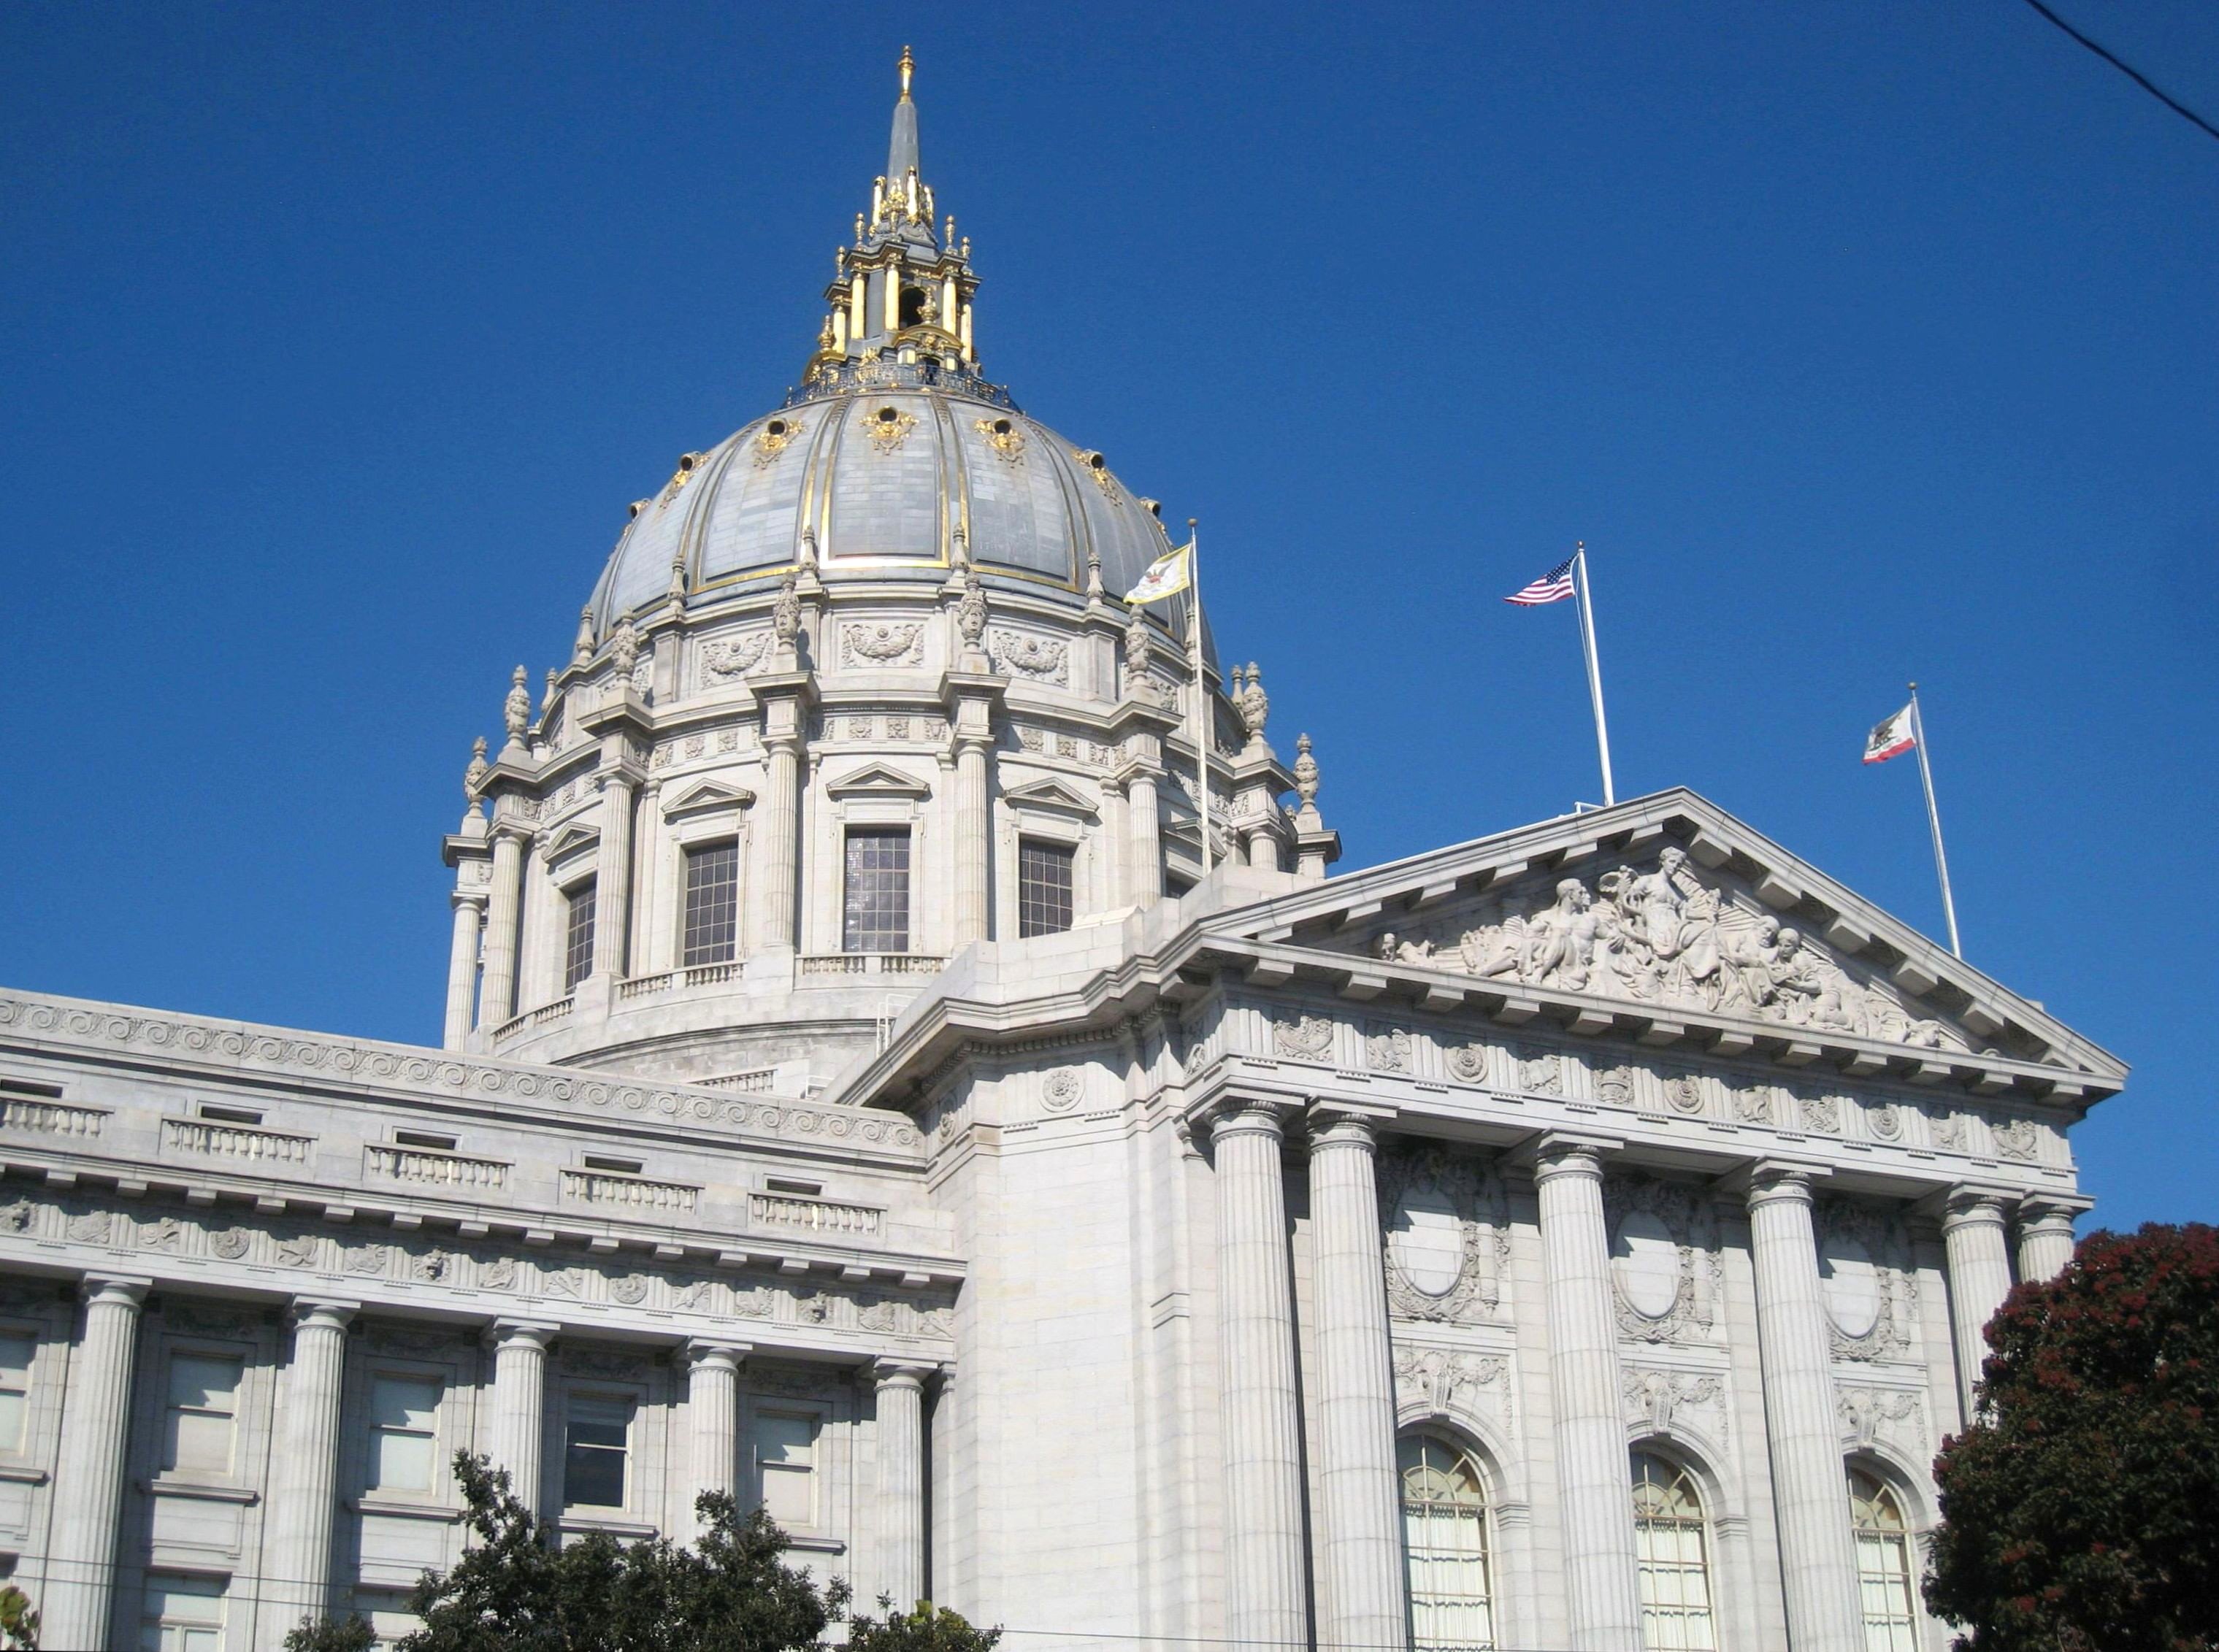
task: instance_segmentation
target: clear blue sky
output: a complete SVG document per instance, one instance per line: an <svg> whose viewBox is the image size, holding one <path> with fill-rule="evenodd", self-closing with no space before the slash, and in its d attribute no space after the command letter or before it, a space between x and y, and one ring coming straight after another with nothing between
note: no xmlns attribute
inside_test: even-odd
<svg viewBox="0 0 2219 1652"><path fill-rule="evenodd" d="M1968 956L2135 1065L2133 1084L2075 1136L2104 1220L2211 1218L2219 1200L2211 910L2219 513L2219 148L2011 0L1791 4L951 9L712 7L17 4L0 13L0 543L9 661L0 811L0 983L416 1041L438 1037L449 919L437 838L455 823L470 736L495 730L509 667L556 663L630 501L778 398L809 351L833 256L882 160L895 53L915 43L927 174L978 252L985 363L1026 405L1206 530L1214 623L1231 655L1263 662L1281 750L1309 730L1352 866L1525 823L1597 791L1569 607L1520 612L1498 599L1586 539L1593 550L1621 793L1688 784L1930 934L1941 923L1913 766L1859 767L1863 731L1923 683ZM2191 0L2063 0L2072 14L2205 109L2219 109L2219 10Z"/></svg>

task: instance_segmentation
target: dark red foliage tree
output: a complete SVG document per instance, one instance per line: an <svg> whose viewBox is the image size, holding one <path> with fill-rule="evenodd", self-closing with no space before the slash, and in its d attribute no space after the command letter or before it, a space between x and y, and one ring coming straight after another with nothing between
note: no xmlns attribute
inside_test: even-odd
<svg viewBox="0 0 2219 1652"><path fill-rule="evenodd" d="M2219 1228L2148 1225L2134 1236L2092 1233L2057 1280L2017 1287L1989 1326L1979 1419L1945 1444L1936 1467L1942 1515L1924 1592L1930 1609L1967 1631L1957 1643L1975 1652L2211 1652L2219 1648Z"/></svg>

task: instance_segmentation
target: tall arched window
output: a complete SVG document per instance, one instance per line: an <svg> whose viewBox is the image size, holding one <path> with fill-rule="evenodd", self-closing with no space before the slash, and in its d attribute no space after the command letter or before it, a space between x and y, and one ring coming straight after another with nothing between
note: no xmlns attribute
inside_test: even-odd
<svg viewBox="0 0 2219 1652"><path fill-rule="evenodd" d="M1706 1525L1699 1490L1685 1470L1654 1454L1635 1451L1632 1457L1632 1494L1638 1560L1644 1646L1650 1652L1715 1652L1717 1646L1707 1559Z"/></svg>
<svg viewBox="0 0 2219 1652"><path fill-rule="evenodd" d="M1489 1559L1487 1503L1483 1479L1470 1456L1438 1438L1423 1434L1405 1437L1399 1444L1407 1572L1413 1645L1436 1652L1490 1652L1495 1645Z"/></svg>
<svg viewBox="0 0 2219 1652"><path fill-rule="evenodd" d="M1867 1652L1915 1652L1918 1643L1917 1609L1910 1551L1910 1535L1899 1499L1888 1487L1872 1475L1852 1469L1848 1476L1853 1524L1855 1536Z"/></svg>

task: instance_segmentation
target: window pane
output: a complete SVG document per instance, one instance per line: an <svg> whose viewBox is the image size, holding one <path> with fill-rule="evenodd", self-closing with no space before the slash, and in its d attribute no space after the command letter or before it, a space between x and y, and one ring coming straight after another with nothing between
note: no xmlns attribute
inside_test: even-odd
<svg viewBox="0 0 2219 1652"><path fill-rule="evenodd" d="M370 1485L372 1489L426 1492L432 1489L437 1444L430 1434L381 1430L374 1437Z"/></svg>
<svg viewBox="0 0 2219 1652"><path fill-rule="evenodd" d="M811 1525L816 1522L814 1465L817 1420L813 1416L761 1412L754 1419L753 1435L764 1506L774 1519L783 1524Z"/></svg>
<svg viewBox="0 0 2219 1652"><path fill-rule="evenodd" d="M1019 937L1065 932L1072 927L1075 850L1068 846L1021 840L1019 846Z"/></svg>
<svg viewBox="0 0 2219 1652"><path fill-rule="evenodd" d="M443 1385L437 1379L389 1376L376 1377L370 1399L373 1425L427 1431L433 1427Z"/></svg>
<svg viewBox="0 0 2219 1652"><path fill-rule="evenodd" d="M626 1447L632 1409L629 1400L574 1396L569 1406L567 1425L564 1494L566 1504L620 1507L625 1504Z"/></svg>
<svg viewBox="0 0 2219 1652"><path fill-rule="evenodd" d="M22 1333L0 1333L0 1388L21 1390L28 1385L29 1370L37 1341L32 1335Z"/></svg>
<svg viewBox="0 0 2219 1652"><path fill-rule="evenodd" d="M1476 1468L1467 1456L1445 1442L1426 1436L1404 1438L1399 1446L1407 1574L1413 1642L1417 1649L1487 1649L1494 1647L1484 1487Z"/></svg>
<svg viewBox="0 0 2219 1652"><path fill-rule="evenodd" d="M569 993L580 980L590 972L593 956L597 885L589 880L568 896L563 992Z"/></svg>
<svg viewBox="0 0 2219 1652"><path fill-rule="evenodd" d="M734 842L689 849L685 854L685 907L682 965L688 967L730 961L736 955L737 924L737 847Z"/></svg>
<svg viewBox="0 0 2219 1652"><path fill-rule="evenodd" d="M909 948L910 870L910 835L906 828L855 829L847 835L846 851L843 950L851 953L906 953Z"/></svg>
<svg viewBox="0 0 2219 1652"><path fill-rule="evenodd" d="M1652 1652L1713 1652L1716 1646L1706 1559L1706 1525L1699 1493L1689 1477L1675 1465L1648 1452L1637 1452L1631 1456L1644 1646Z"/></svg>
<svg viewBox="0 0 2219 1652"><path fill-rule="evenodd" d="M233 1469L238 1389L243 1372L242 1361L181 1354L171 1363L166 1469L228 1475Z"/></svg>

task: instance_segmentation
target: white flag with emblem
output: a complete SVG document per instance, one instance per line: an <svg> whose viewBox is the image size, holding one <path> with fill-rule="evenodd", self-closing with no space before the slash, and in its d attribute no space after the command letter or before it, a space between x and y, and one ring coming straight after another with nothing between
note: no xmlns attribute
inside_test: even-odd
<svg viewBox="0 0 2219 1652"><path fill-rule="evenodd" d="M1881 762L1913 748L1917 742L1914 730L1913 708L1909 705L1874 727L1869 733L1862 760L1867 764Z"/></svg>
<svg viewBox="0 0 2219 1652"><path fill-rule="evenodd" d="M1188 589L1190 582L1190 568L1193 544L1190 540L1188 544L1172 550L1152 563L1137 584L1123 597L1126 604L1143 605L1162 600Z"/></svg>

